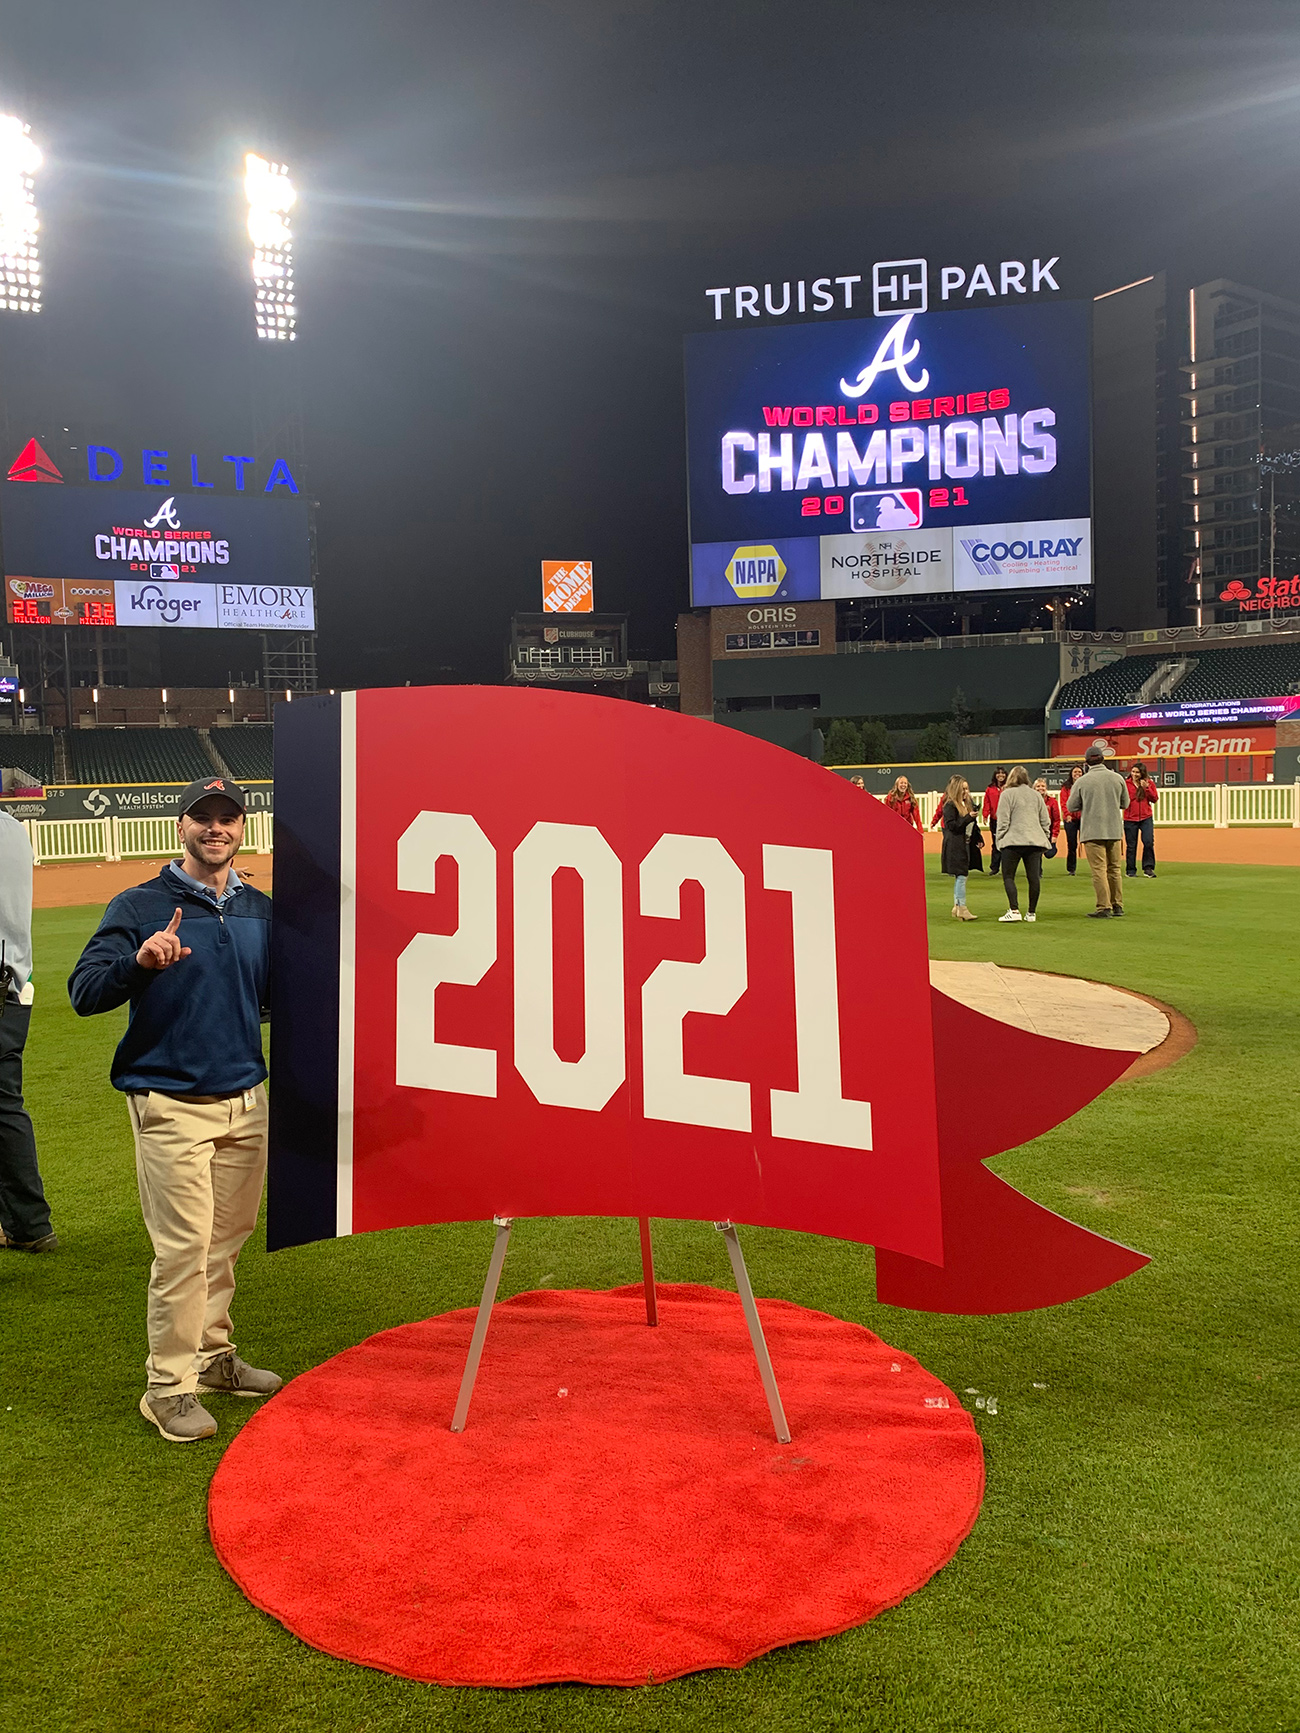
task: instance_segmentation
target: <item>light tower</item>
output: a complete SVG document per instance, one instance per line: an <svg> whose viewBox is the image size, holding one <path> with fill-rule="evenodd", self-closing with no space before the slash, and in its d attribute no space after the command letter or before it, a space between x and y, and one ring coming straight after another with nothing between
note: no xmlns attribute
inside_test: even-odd
<svg viewBox="0 0 1300 1733"><path fill-rule="evenodd" d="M248 151L244 158L248 237L252 245L250 264L254 291L254 318L259 354L254 358L252 396L254 458L260 466L284 457L302 488L306 488L301 386L296 348L298 308L294 268L294 239L290 215L299 198L287 165ZM314 691L317 684L315 633L261 633L263 685L268 695L277 690ZM314 508L309 512L312 586L317 582Z"/></svg>

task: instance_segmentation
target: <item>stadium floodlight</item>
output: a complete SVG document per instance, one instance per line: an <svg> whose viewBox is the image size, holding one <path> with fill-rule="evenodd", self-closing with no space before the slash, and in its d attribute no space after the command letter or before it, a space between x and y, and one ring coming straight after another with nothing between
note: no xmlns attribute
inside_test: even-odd
<svg viewBox="0 0 1300 1733"><path fill-rule="evenodd" d="M258 339L293 342L296 337L296 299L293 271L293 240L288 213L298 198L286 166L249 152L245 158L245 190L248 206L247 229L253 245L252 272L255 288L255 317Z"/></svg>
<svg viewBox="0 0 1300 1733"><path fill-rule="evenodd" d="M35 314L41 310L41 274L38 239L39 219L35 201L34 176L43 159L40 151L31 139L29 126L13 115L0 115L0 309Z"/></svg>

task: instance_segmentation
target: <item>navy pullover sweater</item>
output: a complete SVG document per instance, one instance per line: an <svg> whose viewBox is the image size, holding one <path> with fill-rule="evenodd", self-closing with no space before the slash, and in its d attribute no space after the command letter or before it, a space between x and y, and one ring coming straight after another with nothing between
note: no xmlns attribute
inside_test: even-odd
<svg viewBox="0 0 1300 1733"><path fill-rule="evenodd" d="M112 1086L124 1092L158 1092L183 1095L229 1095L252 1087L267 1077L261 1046L261 1014L270 1004L270 898L246 884L218 910L210 895L178 885L177 876L165 870L156 879L115 896L73 970L67 986L75 1012L84 1017L130 1004L128 1028L117 1048L111 1068ZM192 953L162 971L142 968L134 959L143 941L169 925L177 905L183 910L177 937Z"/></svg>

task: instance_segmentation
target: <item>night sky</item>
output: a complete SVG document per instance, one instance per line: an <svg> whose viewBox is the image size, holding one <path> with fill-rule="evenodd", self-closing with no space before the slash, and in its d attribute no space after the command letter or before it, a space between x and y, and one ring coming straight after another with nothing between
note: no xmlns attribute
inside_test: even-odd
<svg viewBox="0 0 1300 1733"><path fill-rule="evenodd" d="M1294 4L934 4L915 6L533 0L528 5L411 3L63 4L7 8L0 24L0 101L28 120L48 159L38 186L45 226L47 313L0 327L0 396L10 443L55 422L91 438L247 451L252 370L284 361L254 344L240 175L246 148L288 162L300 192L295 222L309 491L318 499L322 681L335 686L500 678L510 612L537 607L541 558L593 558L598 608L629 612L633 654L672 656L674 617L688 603L681 335L712 323L705 287L858 271L889 257L992 261L1059 254L1061 289L1082 298L1164 268L1177 286L1225 275L1300 300L1297 159L1300 154L1300 17Z"/></svg>

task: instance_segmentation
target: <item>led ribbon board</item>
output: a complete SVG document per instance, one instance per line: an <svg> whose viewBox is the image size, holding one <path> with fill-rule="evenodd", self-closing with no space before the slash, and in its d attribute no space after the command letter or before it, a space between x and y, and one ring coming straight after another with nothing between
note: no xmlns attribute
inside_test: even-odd
<svg viewBox="0 0 1300 1733"><path fill-rule="evenodd" d="M272 1246L418 1223L560 1213L743 1221L875 1243L881 1297L942 1310L1011 1310L1090 1292L1146 1261L1040 1209L982 1168L984 1157L1039 1133L1117 1076L1133 1056L1046 1042L967 1011L929 989L921 842L884 807L811 763L743 735L626 702L512 689L439 687L304 698L277 714L275 998L268 1243ZM970 1114L959 1077L1022 1067L1069 1080L1066 1090L1013 1094L992 1117Z"/></svg>
<svg viewBox="0 0 1300 1733"><path fill-rule="evenodd" d="M783 602L828 597L941 596L1042 588L1065 589L1091 584L1089 347L1086 304L1058 302L1040 305L912 313L861 320L708 332L687 337L686 364L693 603L723 606L758 596Z"/></svg>

